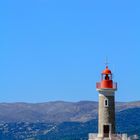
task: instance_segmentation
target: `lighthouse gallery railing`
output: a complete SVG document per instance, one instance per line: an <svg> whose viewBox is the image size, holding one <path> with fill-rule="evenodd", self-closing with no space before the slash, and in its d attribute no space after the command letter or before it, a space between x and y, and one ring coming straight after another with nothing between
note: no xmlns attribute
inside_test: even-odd
<svg viewBox="0 0 140 140"><path fill-rule="evenodd" d="M96 82L96 87L97 89L101 89L102 87L101 88L101 83L99 81L97 84ZM112 89L117 89L117 83L115 81L112 86Z"/></svg>

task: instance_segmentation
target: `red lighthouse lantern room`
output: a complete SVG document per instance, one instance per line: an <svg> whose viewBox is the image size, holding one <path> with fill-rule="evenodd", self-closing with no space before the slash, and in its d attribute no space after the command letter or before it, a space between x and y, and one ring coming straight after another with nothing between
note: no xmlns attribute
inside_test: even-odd
<svg viewBox="0 0 140 140"><path fill-rule="evenodd" d="M107 65L106 68L106 69L102 71L101 76L101 82L97 83L96 86L97 89L117 89L117 83L113 83L112 77L112 73L110 69L109 70Z"/></svg>

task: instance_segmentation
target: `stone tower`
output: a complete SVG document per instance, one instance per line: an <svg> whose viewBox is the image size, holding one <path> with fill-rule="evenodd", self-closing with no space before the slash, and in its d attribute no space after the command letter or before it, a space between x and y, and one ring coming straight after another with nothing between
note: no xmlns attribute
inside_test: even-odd
<svg viewBox="0 0 140 140"><path fill-rule="evenodd" d="M109 137L109 135L114 134L115 134L115 92L117 89L117 83L114 83L112 79L112 74L111 70L108 69L108 65L105 70L102 72L101 77L101 82L97 83L96 84L96 89L99 93L99 102L98 119L98 137Z"/></svg>
<svg viewBox="0 0 140 140"><path fill-rule="evenodd" d="M96 89L99 93L99 97L98 114L98 134L90 133L89 136L89 140L123 140L127 140L127 134L116 134L115 127L115 92L117 89L117 83L113 82L112 78L112 74L111 70L108 69L108 66L106 66L105 70L102 71L101 76L101 81L97 83L96 84Z"/></svg>

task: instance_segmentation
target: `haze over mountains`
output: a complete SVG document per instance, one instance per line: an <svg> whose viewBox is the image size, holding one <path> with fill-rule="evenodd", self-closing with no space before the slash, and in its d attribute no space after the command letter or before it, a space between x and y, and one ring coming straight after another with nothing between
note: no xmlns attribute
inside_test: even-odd
<svg viewBox="0 0 140 140"><path fill-rule="evenodd" d="M37 103L1 103L0 106L0 122L44 122L48 123L53 122L57 123L64 122L86 122L97 118L97 114L98 102L90 101L70 102L58 101L54 101L56 102ZM127 102L121 103L123 102L116 103L116 112L118 112L126 110L132 108L140 108L140 101L136 101L138 102Z"/></svg>

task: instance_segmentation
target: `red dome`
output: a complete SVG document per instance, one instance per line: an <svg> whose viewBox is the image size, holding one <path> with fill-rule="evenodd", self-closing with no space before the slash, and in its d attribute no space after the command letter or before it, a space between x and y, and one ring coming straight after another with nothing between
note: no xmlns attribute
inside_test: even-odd
<svg viewBox="0 0 140 140"><path fill-rule="evenodd" d="M105 70L103 70L102 74L112 74L111 70L108 69L108 67L107 65Z"/></svg>

